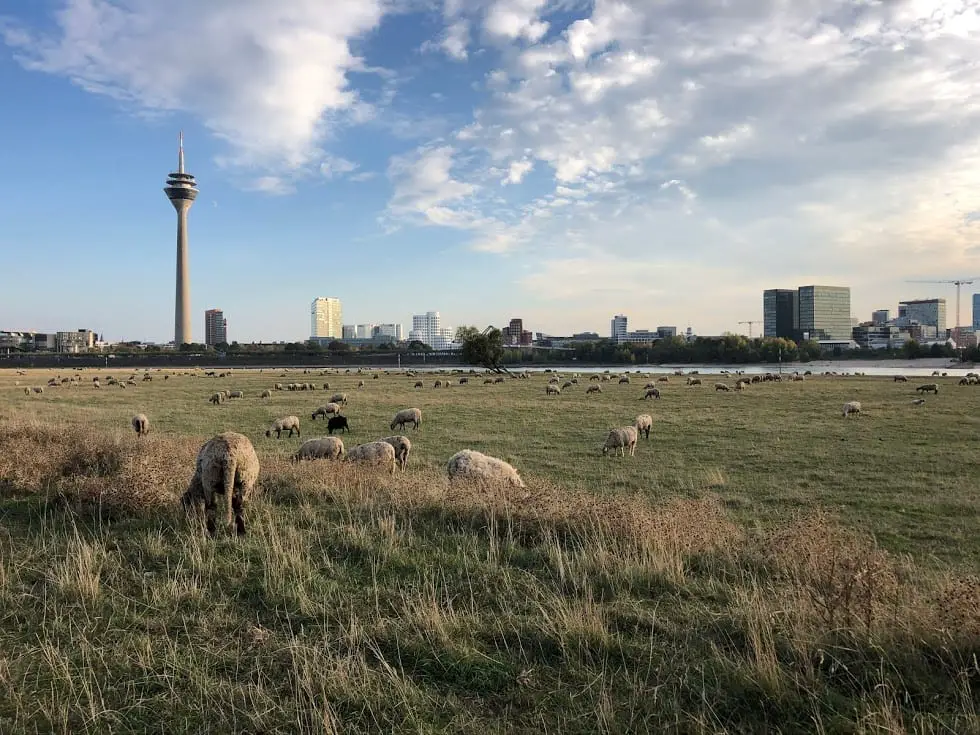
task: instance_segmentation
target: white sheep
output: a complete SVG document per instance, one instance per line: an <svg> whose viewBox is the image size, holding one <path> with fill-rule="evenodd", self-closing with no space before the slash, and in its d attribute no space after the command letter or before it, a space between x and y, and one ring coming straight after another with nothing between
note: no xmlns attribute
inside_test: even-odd
<svg viewBox="0 0 980 735"><path fill-rule="evenodd" d="M330 403L319 407L311 414L311 420L315 421L318 416L326 418L331 414L340 414L340 406L335 403Z"/></svg>
<svg viewBox="0 0 980 735"><path fill-rule="evenodd" d="M621 456L626 456L626 451L628 448L630 456L634 456L637 439L637 430L635 426L629 426L610 430L602 450L603 455L606 455L610 449L620 451Z"/></svg>
<svg viewBox="0 0 980 735"><path fill-rule="evenodd" d="M384 441L376 441L356 446L347 452L346 461L353 462L360 462L379 465L383 469L387 470L393 475L395 471L396 462L395 448L390 444Z"/></svg>
<svg viewBox="0 0 980 735"><path fill-rule="evenodd" d="M395 430L397 426L402 430L407 423L412 423L414 429L418 429L421 424L422 416L422 411L418 408L410 408L398 411L391 422L390 426L390 430Z"/></svg>
<svg viewBox="0 0 980 735"><path fill-rule="evenodd" d="M216 392L210 397L209 401L216 405L220 404L224 400L224 396L223 392Z"/></svg>
<svg viewBox="0 0 980 735"><path fill-rule="evenodd" d="M862 409L860 401L850 401L845 403L843 407L843 417L847 418L848 415L852 413L856 414L860 414Z"/></svg>
<svg viewBox="0 0 980 735"><path fill-rule="evenodd" d="M265 437L270 437L274 431L278 440L280 437L281 433L288 430L288 437L291 438L294 430L298 436L301 436L300 429L300 422L298 417L294 416L287 416L275 420L270 427L265 433Z"/></svg>
<svg viewBox="0 0 980 735"><path fill-rule="evenodd" d="M451 457L447 464L447 470L450 480L477 480L496 483L508 483L522 489L526 486L514 467L505 461L474 450L467 449L458 452Z"/></svg>
<svg viewBox="0 0 980 735"><path fill-rule="evenodd" d="M722 391L726 392L730 391L730 387L724 383L715 383L715 391Z"/></svg>
<svg viewBox="0 0 980 735"><path fill-rule="evenodd" d="M149 432L150 426L148 418L143 414L137 414L131 419L131 424L139 439L140 438Z"/></svg>
<svg viewBox="0 0 980 735"><path fill-rule="evenodd" d="M652 428L653 419L651 415L647 414L641 414L637 416L634 424L638 434L644 434L646 439L649 439L649 435Z"/></svg>
<svg viewBox="0 0 980 735"><path fill-rule="evenodd" d="M295 461L325 459L333 460L342 458L345 451L343 443L339 437L328 436L318 438L310 439L301 444L293 458Z"/></svg>
<svg viewBox="0 0 980 735"><path fill-rule="evenodd" d="M558 385L554 384L548 384L546 387L546 395L561 395L561 390Z"/></svg>
<svg viewBox="0 0 980 735"><path fill-rule="evenodd" d="M229 527L233 513L238 536L244 536L246 531L243 513L244 503L251 497L260 471L259 461L249 438L234 432L226 432L215 437L204 444L197 457L195 473L187 490L180 500L185 510L199 512L202 504L205 512L208 533L214 537L216 530L216 494L222 495L226 504L226 517Z"/></svg>
<svg viewBox="0 0 980 735"><path fill-rule="evenodd" d="M405 469L412 446L410 439L402 435L396 435L394 436L385 437L380 440L389 444L394 448L396 462L400 469Z"/></svg>
<svg viewBox="0 0 980 735"><path fill-rule="evenodd" d="M336 393L330 398L330 402L345 406L347 405L348 401L348 397L346 393Z"/></svg>
<svg viewBox="0 0 980 735"><path fill-rule="evenodd" d="M227 394L227 399L240 399L244 398L244 392L240 390L232 391Z"/></svg>
<svg viewBox="0 0 980 735"><path fill-rule="evenodd" d="M602 388L598 385L592 385L587 389L586 393L587 395L597 393L602 393Z"/></svg>
<svg viewBox="0 0 980 735"><path fill-rule="evenodd" d="M260 395L260 399L264 399L273 397L272 396L272 391L267 389L262 391Z"/></svg>

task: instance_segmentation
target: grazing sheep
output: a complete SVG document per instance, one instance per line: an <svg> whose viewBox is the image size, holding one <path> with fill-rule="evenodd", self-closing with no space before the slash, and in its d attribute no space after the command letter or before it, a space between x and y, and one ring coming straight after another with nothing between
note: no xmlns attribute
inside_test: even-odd
<svg viewBox="0 0 980 735"><path fill-rule="evenodd" d="M232 391L227 394L228 399L244 399L244 392L240 390L236 391Z"/></svg>
<svg viewBox="0 0 980 735"><path fill-rule="evenodd" d="M735 390L741 392L751 384L748 381L738 380L735 385Z"/></svg>
<svg viewBox="0 0 980 735"><path fill-rule="evenodd" d="M728 385L724 383L716 383L715 386L716 391L723 391L728 392L730 389Z"/></svg>
<svg viewBox="0 0 980 735"><path fill-rule="evenodd" d="M557 385L553 384L548 384L546 387L546 395L560 395L561 389Z"/></svg>
<svg viewBox="0 0 980 735"><path fill-rule="evenodd" d="M399 468L405 469L412 445L408 437L401 435L396 435L383 438L380 440L389 444L394 448L396 462Z"/></svg>
<svg viewBox="0 0 980 735"><path fill-rule="evenodd" d="M282 391L283 389L283 384L278 382L274 384L274 390L278 391Z"/></svg>
<svg viewBox="0 0 980 735"><path fill-rule="evenodd" d="M447 471L451 482L455 480L477 480L494 483L507 483L520 488L524 488L525 484L514 467L505 461L474 450L465 449L458 452L451 457L447 464Z"/></svg>
<svg viewBox="0 0 980 735"><path fill-rule="evenodd" d="M396 465L395 448L386 441L376 441L356 446L347 452L346 461L351 462L361 462L379 465L394 475Z"/></svg>
<svg viewBox="0 0 980 735"><path fill-rule="evenodd" d="M902 375L895 375L894 378L894 382L908 382L908 380L906 376Z"/></svg>
<svg viewBox="0 0 980 735"><path fill-rule="evenodd" d="M294 430L298 436L301 436L300 429L300 422L298 417L294 416L287 416L275 420L270 427L265 433L265 437L270 437L274 431L278 440L282 432L289 431L288 437L291 438Z"/></svg>
<svg viewBox="0 0 980 735"><path fill-rule="evenodd" d="M346 393L336 393L330 397L330 402L338 404L342 406L346 406L348 402L348 397Z"/></svg>
<svg viewBox="0 0 980 735"><path fill-rule="evenodd" d="M502 377L498 377L493 380L494 384L501 384L505 382L505 379Z"/></svg>
<svg viewBox="0 0 980 735"><path fill-rule="evenodd" d="M325 418L327 418L332 414L340 414L340 406L335 403L329 403L317 408L311 415L311 420L315 421L318 416Z"/></svg>
<svg viewBox="0 0 980 735"><path fill-rule="evenodd" d="M847 418L848 415L852 413L856 414L860 414L862 409L860 401L850 401L845 403L843 407L843 417Z"/></svg>
<svg viewBox="0 0 980 735"><path fill-rule="evenodd" d="M334 430L350 432L349 422L347 417L340 415L329 417L327 425L328 434L332 434Z"/></svg>
<svg viewBox="0 0 980 735"><path fill-rule="evenodd" d="M365 383L364 380L359 380L357 387L359 389L365 387Z"/></svg>
<svg viewBox="0 0 980 735"><path fill-rule="evenodd" d="M635 427L637 430L638 434L643 434L647 440L649 436L652 426L653 418L648 414L642 414L637 416L635 423Z"/></svg>
<svg viewBox="0 0 980 735"><path fill-rule="evenodd" d="M650 398L661 399L661 394L659 389L655 388L650 389L646 390L642 400L645 400Z"/></svg>
<svg viewBox="0 0 980 735"><path fill-rule="evenodd" d="M425 384L421 381L416 381L414 385L415 389L423 388ZM488 380L484 382L493 382Z"/></svg>
<svg viewBox="0 0 980 735"><path fill-rule="evenodd" d="M687 386L698 386L702 385L702 381L700 378L696 378L688 377L687 380Z"/></svg>
<svg viewBox="0 0 980 735"><path fill-rule="evenodd" d="M600 382L601 380L600 376L598 375L593 375L589 377L590 382Z"/></svg>
<svg viewBox="0 0 980 735"><path fill-rule="evenodd" d="M565 390L570 388L574 385L572 381L565 381L561 386L561 390Z"/></svg>
<svg viewBox="0 0 980 735"><path fill-rule="evenodd" d="M598 385L590 385L586 392L587 395L592 394L598 393L602 393L602 388Z"/></svg>
<svg viewBox="0 0 980 735"><path fill-rule="evenodd" d="M32 390L34 394L43 394L44 390L45 389L41 386L36 386L31 389Z"/></svg>
<svg viewBox="0 0 980 735"><path fill-rule="evenodd" d="M458 384L461 385L468 384L469 381L467 377L462 377L460 378L459 379Z"/></svg>
<svg viewBox="0 0 980 735"><path fill-rule="evenodd" d="M923 405L926 401L927 400L923 398L919 398L912 401L912 405Z"/></svg>
<svg viewBox="0 0 980 735"><path fill-rule="evenodd" d="M226 522L229 527L233 513L237 534L244 537L246 530L243 514L243 505L252 495L260 470L259 462L249 438L234 432L226 432L215 437L204 444L197 457L195 473L187 490L181 498L182 507L189 512L192 508L198 515L202 503L205 511L207 532L213 537L216 532L216 494L223 495L226 505Z"/></svg>
<svg viewBox="0 0 980 735"><path fill-rule="evenodd" d="M272 391L271 391L267 389L260 394L260 399L264 399L273 397L272 396Z"/></svg>
<svg viewBox="0 0 980 735"><path fill-rule="evenodd" d="M628 376L624 376L619 379L618 384L630 384L630 379Z"/></svg>
<svg viewBox="0 0 980 735"><path fill-rule="evenodd" d="M491 378L487 378L482 382L485 384L493 384L494 382L495 381Z"/></svg>
<svg viewBox="0 0 980 735"><path fill-rule="evenodd" d="M418 408L408 408L397 412L391 422L390 429L395 431L396 427L402 430L407 423L412 423L414 429L418 429L421 424L422 416L422 411Z"/></svg>
<svg viewBox="0 0 980 735"><path fill-rule="evenodd" d="M143 414L138 414L132 418L131 423L139 439L140 438L149 432L150 426L148 418Z"/></svg>
<svg viewBox="0 0 980 735"><path fill-rule="evenodd" d="M310 439L301 444L296 453L293 457L293 461L325 459L334 460L342 458L345 450L342 440L337 437L328 436L318 438Z"/></svg>
<svg viewBox="0 0 980 735"><path fill-rule="evenodd" d="M925 384L916 388L917 392L921 392L923 393L927 392L931 392L938 395L939 389L939 384Z"/></svg>
<svg viewBox="0 0 980 735"><path fill-rule="evenodd" d="M669 383L669 377L666 376L662 376L657 379L658 384L659 383Z"/></svg>
<svg viewBox="0 0 980 735"><path fill-rule="evenodd" d="M30 387L25 387L24 390L25 395L26 395L30 396L32 391Z"/></svg>
<svg viewBox="0 0 980 735"><path fill-rule="evenodd" d="M560 380L557 376L554 376L549 379L548 383L551 384L557 384L561 381Z"/></svg>
<svg viewBox="0 0 980 735"><path fill-rule="evenodd" d="M621 455L625 457L627 449L629 450L629 455L634 457L637 438L637 430L635 426L630 426L610 430L602 450L603 455L606 455L610 449L620 451Z"/></svg>
<svg viewBox="0 0 980 735"><path fill-rule="evenodd" d="M220 404L224 398L223 393L217 392L212 395L209 399L209 401L216 405Z"/></svg>

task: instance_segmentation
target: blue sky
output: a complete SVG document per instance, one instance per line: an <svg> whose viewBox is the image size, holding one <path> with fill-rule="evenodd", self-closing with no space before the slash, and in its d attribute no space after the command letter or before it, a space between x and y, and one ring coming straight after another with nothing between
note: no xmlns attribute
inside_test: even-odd
<svg viewBox="0 0 980 735"><path fill-rule="evenodd" d="M904 281L980 275L980 9L973 0L594 0L6 0L0 7L0 132L6 142L0 194L1 248L0 328L50 330L89 327L113 339L172 339L176 217L161 189L176 164L176 133L184 129L187 164L201 190L189 217L194 338L202 339L204 309L224 308L234 340L304 339L309 333L309 303L316 295L342 298L345 322L411 322L411 314L438 309L448 325L502 323L517 315L535 332L608 331L612 314L627 313L634 329L673 325L703 334L745 330L738 320L761 319L762 289L816 283L852 286L852 314L863 318L904 298L945 296L953 309L954 289Z"/></svg>

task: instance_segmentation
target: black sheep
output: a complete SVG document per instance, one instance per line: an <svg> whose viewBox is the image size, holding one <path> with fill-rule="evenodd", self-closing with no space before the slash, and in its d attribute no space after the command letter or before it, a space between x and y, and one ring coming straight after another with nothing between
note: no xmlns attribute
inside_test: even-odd
<svg viewBox="0 0 980 735"><path fill-rule="evenodd" d="M329 417L328 422L328 434L332 434L334 430L345 430L349 433L350 429L347 417L340 415Z"/></svg>

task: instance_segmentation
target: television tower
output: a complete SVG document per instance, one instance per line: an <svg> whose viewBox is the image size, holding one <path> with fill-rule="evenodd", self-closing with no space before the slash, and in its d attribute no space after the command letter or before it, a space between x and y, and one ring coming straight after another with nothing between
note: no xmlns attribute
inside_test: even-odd
<svg viewBox="0 0 980 735"><path fill-rule="evenodd" d="M183 136L181 131L179 135L178 156L178 171L169 175L164 190L177 213L177 256L176 279L175 331L175 346L192 342L191 329L187 225L188 212L198 193L194 176L185 172L184 165Z"/></svg>

